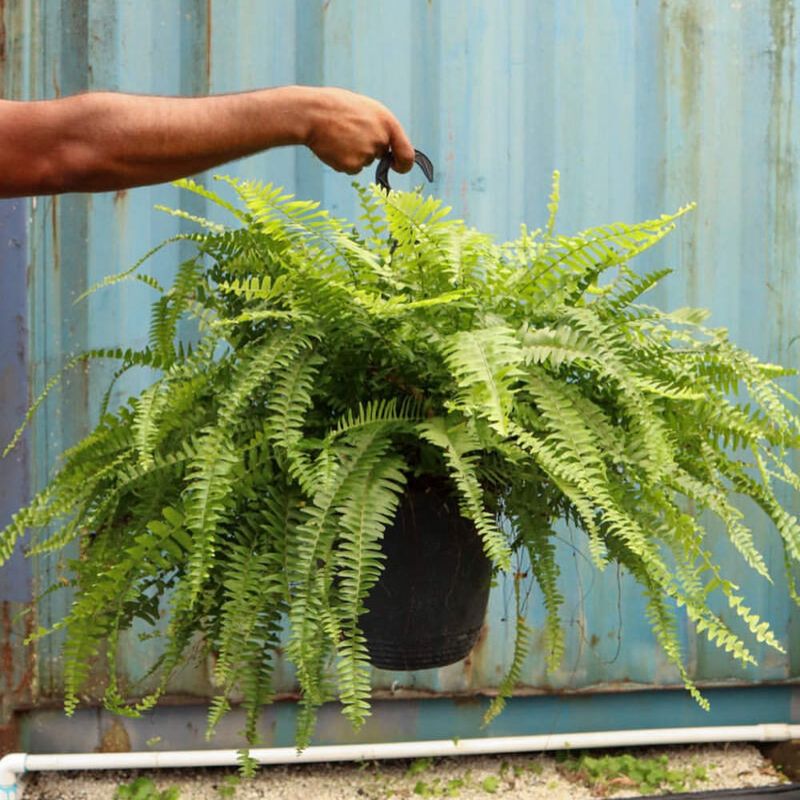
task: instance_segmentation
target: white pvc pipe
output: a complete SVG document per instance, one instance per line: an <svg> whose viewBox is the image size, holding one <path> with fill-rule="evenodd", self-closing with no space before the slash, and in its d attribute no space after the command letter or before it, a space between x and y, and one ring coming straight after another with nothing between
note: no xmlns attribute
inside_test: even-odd
<svg viewBox="0 0 800 800"><path fill-rule="evenodd" d="M655 745L709 743L783 741L800 738L800 725L771 723L739 726L665 728L465 739L326 746L313 746L299 753L293 747L253 749L249 754L262 765L344 761L380 760L385 759L490 754ZM236 750L189 750L183 751L34 755L19 753L9 754L0 759L0 800L22 800L16 777L26 772L102 769L142 769L223 766L238 764Z"/></svg>

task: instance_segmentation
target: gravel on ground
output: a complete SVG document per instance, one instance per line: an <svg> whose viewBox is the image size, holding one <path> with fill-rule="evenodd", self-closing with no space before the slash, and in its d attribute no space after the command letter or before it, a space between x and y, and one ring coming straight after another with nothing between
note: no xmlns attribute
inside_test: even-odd
<svg viewBox="0 0 800 800"><path fill-rule="evenodd" d="M139 800L205 800L270 798L284 800L375 800L432 797L455 797L467 800L506 796L521 800L581 800L599 797L623 798L670 793L773 785L787 780L752 744L722 744L583 752L442 758L358 763L315 764L262 767L253 779L240 779L235 769L217 768L171 770L32 773L23 778L25 800L102 800L123 797Z"/></svg>

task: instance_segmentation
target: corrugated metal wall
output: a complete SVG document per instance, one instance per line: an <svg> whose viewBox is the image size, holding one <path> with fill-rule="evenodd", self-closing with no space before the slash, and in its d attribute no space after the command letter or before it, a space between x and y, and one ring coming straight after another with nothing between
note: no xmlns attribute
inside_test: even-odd
<svg viewBox="0 0 800 800"><path fill-rule="evenodd" d="M267 0L5 0L6 96L43 98L94 89L166 94L203 94L294 82L343 86L372 95L391 107L438 169L433 190L471 223L500 236L514 236L520 223L542 223L552 169L562 170L562 231L619 219L636 220L697 199L698 209L646 263L671 265L677 270L654 297L663 306L695 304L711 307L714 324L730 327L734 339L762 358L800 367L800 268L798 264L800 89L797 79L799 2L792 0ZM29 375L35 388L56 372L69 354L94 346L141 342L146 335L147 287L125 283L76 307L74 298L100 277L125 267L181 224L152 210L157 202L203 212L197 200L164 186L105 194L40 199L30 204L28 293ZM581 554L578 536L565 529L562 556L568 646L562 669L550 676L535 651L525 669L526 691L643 688L673 685L677 676L660 656L645 622L636 585L613 570L597 576ZM754 602L789 646L786 657L758 647L759 670L742 670L706 642L684 633L692 673L701 681L724 683L784 682L800 677L800 615L793 612L779 578L773 588L739 570L735 555L723 552ZM486 637L468 661L450 668L414 674L375 673L379 687L467 694L496 686L511 651L510 587L502 585L493 593ZM38 418L30 442L34 484L41 484L63 447L90 428L109 372L74 373ZM323 167L305 150L284 148L230 165L224 172L277 182L346 216L355 208L350 179ZM58 698L61 682L57 640L39 645L35 683L40 699ZM175 687L175 695L202 695L209 690L204 669L184 670ZM122 663L127 673L138 677L153 654L132 638ZM156 274L168 274L182 255L174 248L152 261ZM50 596L41 610L44 623L62 613L66 601ZM778 540L767 530L769 559L780 576ZM141 374L118 388L123 397L147 381ZM39 582L55 567L43 558L34 568ZM530 615L535 626L543 619L534 593ZM402 188L421 180L419 173L392 181ZM638 720L641 726L660 724L656 718ZM288 671L282 688L293 687Z"/></svg>

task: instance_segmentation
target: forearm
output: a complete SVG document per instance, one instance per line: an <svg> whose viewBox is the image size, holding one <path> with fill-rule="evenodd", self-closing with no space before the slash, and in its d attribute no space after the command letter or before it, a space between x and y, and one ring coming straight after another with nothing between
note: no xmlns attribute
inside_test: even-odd
<svg viewBox="0 0 800 800"><path fill-rule="evenodd" d="M166 181L189 174L271 147L303 143L306 136L309 98L303 96L303 87L282 87L243 94L225 95L203 98L167 98L105 93L95 93L36 103L36 113L30 117L30 130L16 130L15 135L20 147L30 148L30 157L21 161L36 165L42 185L41 193L110 190Z"/></svg>
<svg viewBox="0 0 800 800"><path fill-rule="evenodd" d="M203 170L274 146L307 144L321 160L338 170L354 173L391 147L395 155L395 168L406 172L413 163L413 149L398 121L383 105L369 98L340 89L291 86L235 94L193 98L154 97L98 92L55 100L23 103L0 101L0 196L112 190L167 181Z"/></svg>

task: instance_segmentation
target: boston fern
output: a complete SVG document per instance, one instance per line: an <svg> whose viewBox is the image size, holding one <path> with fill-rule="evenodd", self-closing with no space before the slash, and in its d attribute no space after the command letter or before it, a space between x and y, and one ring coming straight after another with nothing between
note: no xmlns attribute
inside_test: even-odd
<svg viewBox="0 0 800 800"><path fill-rule="evenodd" d="M179 184L231 213L231 228L175 210L171 213L199 224L201 232L177 237L197 245L168 291L135 267L102 283L139 278L155 291L149 345L141 350L95 350L88 356L121 360L117 376L136 365L157 368L161 377L116 412L104 414L94 431L64 454L59 472L0 535L0 561L29 528L37 531L28 553L66 552L75 596L68 614L50 630L64 629L65 708L73 711L91 663L101 656L109 664L105 704L122 713L136 714L154 705L174 671L193 652L212 656L218 694L210 708L210 730L235 700L246 708L246 737L255 743L258 711L272 699L271 676L287 625L285 655L294 665L301 693L297 744L309 743L317 707L338 695L345 715L357 726L369 715L370 671L368 645L359 624L370 590L382 576L382 532L392 521L406 485L427 478L448 484L463 517L472 521L497 572L516 568L517 636L511 667L486 718L498 713L519 679L532 636L520 607L522 575L532 574L545 599L547 662L554 667L563 650L554 525L564 519L584 530L597 569L616 561L641 584L654 635L698 702L707 705L684 666L676 628L678 608L702 634L744 663L755 661L747 645L711 607L709 596L720 596L757 641L782 649L766 622L753 613L713 557L703 522L716 516L747 565L768 578L766 562L736 500L751 497L781 534L793 598L792 563L800 558L800 523L779 501L776 489L800 490L786 453L800 441L793 397L775 381L790 371L759 361L730 342L723 330L703 327L707 312L687 308L667 313L637 301L668 272L636 275L627 262L662 239L688 209L641 224L613 224L570 236L556 235L557 181L546 227L503 244L450 218L438 200L418 194L358 188L363 211L357 228L270 185L226 179L240 200L236 205L188 180ZM118 637L135 623L165 637L164 650L149 674L158 686L144 698L117 683L114 666ZM193 343L177 341L178 322L195 319Z"/></svg>

